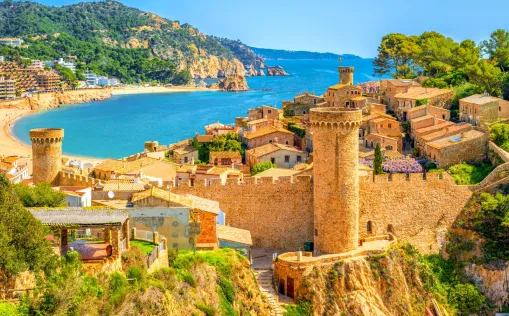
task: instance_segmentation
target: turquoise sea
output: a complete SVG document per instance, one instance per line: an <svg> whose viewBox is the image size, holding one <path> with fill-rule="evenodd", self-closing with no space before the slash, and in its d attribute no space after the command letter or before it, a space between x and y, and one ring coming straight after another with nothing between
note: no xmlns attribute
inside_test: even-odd
<svg viewBox="0 0 509 316"><path fill-rule="evenodd" d="M169 144L193 136L197 133L204 133L204 126L217 121L224 123L233 123L236 116L247 116L247 108L253 108L265 104L281 108L281 100L292 100L297 93L307 91L322 94L328 86L338 83L337 60L280 60L267 62L268 65L280 65L291 75L287 77L252 77L247 79L250 91L233 93L208 91L204 92L188 92L115 96L105 101L87 103L39 112L22 118L14 123L13 132L16 138L30 145L29 130L35 128L59 127L65 129L65 137L62 150L67 154L104 158L109 157L118 158L142 151L144 142L148 140L157 140L161 144ZM354 83L380 79L373 76L372 59L343 60L342 65L355 67Z"/></svg>

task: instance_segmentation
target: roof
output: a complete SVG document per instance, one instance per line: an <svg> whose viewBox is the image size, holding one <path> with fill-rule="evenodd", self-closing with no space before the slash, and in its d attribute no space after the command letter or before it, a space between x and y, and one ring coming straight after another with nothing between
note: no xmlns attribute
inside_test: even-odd
<svg viewBox="0 0 509 316"><path fill-rule="evenodd" d="M0 170L7 171L11 170L13 168L15 168L13 167L15 166L10 163L0 161Z"/></svg>
<svg viewBox="0 0 509 316"><path fill-rule="evenodd" d="M414 130L414 134L428 133L427 132L437 131L449 126L454 125L455 125L454 123L449 121L444 121L446 122L439 123L439 124L426 127Z"/></svg>
<svg viewBox="0 0 509 316"><path fill-rule="evenodd" d="M440 149L460 144L464 142L479 138L485 136L485 134L479 131L475 130L471 130L460 134L455 134L448 137L429 142L426 145L433 148Z"/></svg>
<svg viewBox="0 0 509 316"><path fill-rule="evenodd" d="M342 89L348 87L353 87L352 85L344 84L338 84L331 86L327 89L333 90L337 90Z"/></svg>
<svg viewBox="0 0 509 316"><path fill-rule="evenodd" d="M451 126L447 126L444 128L435 132L422 136L423 141L427 142L435 140L439 138L463 131L465 131L465 129L470 129L472 125L465 123L459 123Z"/></svg>
<svg viewBox="0 0 509 316"><path fill-rule="evenodd" d="M32 215L37 219L41 221L43 225L64 227L69 226L110 226L121 225L127 220L128 216L124 210L102 209L89 209L78 207L68 207L66 208L33 208L29 209Z"/></svg>
<svg viewBox="0 0 509 316"><path fill-rule="evenodd" d="M291 151L300 153L304 153L304 151L302 151L296 148L286 145L280 144L270 143L265 145L247 150L246 153L247 154L257 157L259 157L276 152L276 151L283 150Z"/></svg>
<svg viewBox="0 0 509 316"><path fill-rule="evenodd" d="M383 80L390 83L395 86L404 86L402 87L409 86L420 86L420 84L411 79L386 79L388 80Z"/></svg>
<svg viewBox="0 0 509 316"><path fill-rule="evenodd" d="M351 98L351 100L356 101L360 101L365 100L368 98L363 96L359 96L357 97Z"/></svg>
<svg viewBox="0 0 509 316"><path fill-rule="evenodd" d="M188 194L185 195L172 193L169 191L161 189L154 187L139 193L134 193L131 200L134 204L137 201L142 200L148 197L153 197L169 202L177 204L194 209L198 209L204 211L216 214L219 214L220 211L218 202Z"/></svg>
<svg viewBox="0 0 509 316"><path fill-rule="evenodd" d="M475 94L465 98L460 99L460 101L476 104L482 105L488 103L501 100L499 98L488 95L479 94Z"/></svg>
<svg viewBox="0 0 509 316"><path fill-rule="evenodd" d="M379 116L381 117L377 117L371 120L375 123L378 123L383 122L388 120L397 122L395 118L391 117Z"/></svg>
<svg viewBox="0 0 509 316"><path fill-rule="evenodd" d="M232 170L234 170L233 169L225 167L213 167L206 171L207 174L218 175L220 175Z"/></svg>
<svg viewBox="0 0 509 316"><path fill-rule="evenodd" d="M100 185L104 188L101 190L106 191L120 192L123 191L131 192L138 191L142 191L146 189L145 186L148 184L142 182L138 183L121 181L111 181L106 183L104 183Z"/></svg>
<svg viewBox="0 0 509 316"><path fill-rule="evenodd" d="M19 160L19 157L17 156L7 156L9 157L5 157L3 160L4 162L9 163L13 163Z"/></svg>
<svg viewBox="0 0 509 316"><path fill-rule="evenodd" d="M214 137L214 135L197 135L196 138L197 142L202 143L207 143L212 141Z"/></svg>
<svg viewBox="0 0 509 316"><path fill-rule="evenodd" d="M177 172L190 172L194 171L197 167L197 165L193 164L183 164L185 165L181 165L177 170Z"/></svg>
<svg viewBox="0 0 509 316"><path fill-rule="evenodd" d="M227 241L251 246L253 244L250 231L246 230L217 224L216 228L217 236L219 240Z"/></svg>
<svg viewBox="0 0 509 316"><path fill-rule="evenodd" d="M210 152L209 156L209 160L212 161L215 159L243 159L238 151L221 151L219 152Z"/></svg>
<svg viewBox="0 0 509 316"><path fill-rule="evenodd" d="M183 155L191 153L197 151L197 149L190 145L187 145L187 146L180 148L174 150L174 152L180 155Z"/></svg>
<svg viewBox="0 0 509 316"><path fill-rule="evenodd" d="M417 122L424 121L430 119L434 119L434 116L430 115L423 115L425 116L421 116L417 118L411 119L411 122Z"/></svg>
<svg viewBox="0 0 509 316"><path fill-rule="evenodd" d="M246 139L253 139L259 137L260 137L274 133L281 132L279 133L291 134L295 134L285 129L278 128L271 126L266 126L261 128L256 131L245 136L243 137Z"/></svg>
<svg viewBox="0 0 509 316"><path fill-rule="evenodd" d="M98 165L94 167L95 170L108 171L112 171L118 174L124 174L158 162L161 160L153 158L148 157L144 157L134 161L125 161L113 159L107 159Z"/></svg>
<svg viewBox="0 0 509 316"><path fill-rule="evenodd" d="M254 125L266 122L267 122L269 121L265 118L261 118L263 119L252 120L247 122L246 124L249 125Z"/></svg>
<svg viewBox="0 0 509 316"><path fill-rule="evenodd" d="M436 97L444 94L448 94L453 92L453 90L447 89L430 88L418 87L412 87L414 88L410 88L407 92L403 93L399 93L395 95L395 98L410 99L423 99Z"/></svg>
<svg viewBox="0 0 509 316"><path fill-rule="evenodd" d="M289 169L281 168L271 168L259 173L254 176L255 178L268 177L278 178L279 177L293 176L302 172L302 170Z"/></svg>

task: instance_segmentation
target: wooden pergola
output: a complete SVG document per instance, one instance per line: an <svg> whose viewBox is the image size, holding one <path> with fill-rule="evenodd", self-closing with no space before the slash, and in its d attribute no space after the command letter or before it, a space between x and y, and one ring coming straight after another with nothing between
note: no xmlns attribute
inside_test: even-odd
<svg viewBox="0 0 509 316"><path fill-rule="evenodd" d="M127 250L130 246L129 229L129 221L127 212L123 210L109 209L98 209L74 207L69 207L65 208L36 208L30 209L32 215L53 231L61 233L53 238L59 238L57 244L60 255L64 255L68 250L72 249L80 252L82 261L103 259L110 257L119 257L123 251ZM85 230L87 229L102 230L103 242L90 243L79 240L69 244L69 232L73 230Z"/></svg>

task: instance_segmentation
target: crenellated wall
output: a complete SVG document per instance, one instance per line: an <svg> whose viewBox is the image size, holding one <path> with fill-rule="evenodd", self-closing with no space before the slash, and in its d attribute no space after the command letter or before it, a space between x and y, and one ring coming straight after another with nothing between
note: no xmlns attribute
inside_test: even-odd
<svg viewBox="0 0 509 316"><path fill-rule="evenodd" d="M100 180L93 178L78 175L61 172L59 174L58 185L61 186L83 186L92 187L101 182L100 181Z"/></svg>
<svg viewBox="0 0 509 316"><path fill-rule="evenodd" d="M302 248L304 242L313 240L313 185L309 176L298 176L294 178L282 177L275 182L272 177L257 178L245 178L241 184L237 179L228 179L225 185L213 180L209 186L205 186L205 181L195 182L194 187L183 185L172 189L172 193L191 194L217 201L222 209L226 214L226 223L237 228L250 230L254 245L258 247L268 247L280 249L297 249Z"/></svg>
<svg viewBox="0 0 509 316"><path fill-rule="evenodd" d="M456 185L452 177L446 173L427 173L425 180L422 173L415 173L408 176L401 174L368 176L359 178L360 186L360 213L359 228L361 237L392 233L401 241L409 241L424 252L437 251L443 243L447 229L451 226L473 193L468 186ZM371 233L368 233L367 221L371 221Z"/></svg>

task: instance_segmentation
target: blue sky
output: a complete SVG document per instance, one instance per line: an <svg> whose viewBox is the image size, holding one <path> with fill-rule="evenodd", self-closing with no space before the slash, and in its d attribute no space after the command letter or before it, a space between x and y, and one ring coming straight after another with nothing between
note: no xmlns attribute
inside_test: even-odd
<svg viewBox="0 0 509 316"><path fill-rule="evenodd" d="M420 34L424 31L435 30L458 41L472 39L477 42L487 38L491 32L498 28L509 30L509 20L506 15L509 10L509 0L474 1L470 0L383 0L317 0L313 1L297 0L259 0L255 1L241 0L224 0L220 1L204 0L120 0L124 4L155 13L164 17L193 25L204 33L240 40L249 45L256 47L356 54L365 57L374 57L382 36L388 33L397 32L408 34ZM58 6L81 2L80 0L38 0L37 2Z"/></svg>

